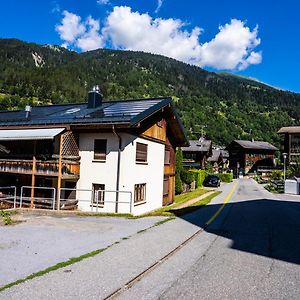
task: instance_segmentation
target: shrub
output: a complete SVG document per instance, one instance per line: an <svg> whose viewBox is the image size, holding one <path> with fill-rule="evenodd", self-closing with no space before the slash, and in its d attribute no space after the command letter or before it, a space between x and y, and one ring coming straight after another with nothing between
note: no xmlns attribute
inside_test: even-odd
<svg viewBox="0 0 300 300"><path fill-rule="evenodd" d="M181 170L180 176L183 183L190 185L194 181L195 177L193 172L184 170Z"/></svg>
<svg viewBox="0 0 300 300"><path fill-rule="evenodd" d="M205 170L208 174L212 174L213 172L213 166L209 161L206 165Z"/></svg>
<svg viewBox="0 0 300 300"><path fill-rule="evenodd" d="M0 212L0 216L4 219L3 220L4 225L10 225L12 223L11 214L9 212L1 210Z"/></svg>
<svg viewBox="0 0 300 300"><path fill-rule="evenodd" d="M280 170L273 170L270 177L271 177L271 179L275 180L279 180L283 179L283 172Z"/></svg>
<svg viewBox="0 0 300 300"><path fill-rule="evenodd" d="M203 182L206 176L207 176L207 172L204 170L198 170L194 169L196 170L190 170L189 172L193 173L194 175L194 179L196 182L196 187L199 188L197 187L201 187L203 186Z"/></svg>
<svg viewBox="0 0 300 300"><path fill-rule="evenodd" d="M180 175L181 174L177 173L175 175L175 194L177 195L182 193L183 191L182 181L181 180Z"/></svg>
<svg viewBox="0 0 300 300"><path fill-rule="evenodd" d="M182 163L183 157L181 148L178 148L176 152L176 163L175 180L175 194L181 194L183 191L183 187L181 177L181 173L183 169Z"/></svg>
<svg viewBox="0 0 300 300"><path fill-rule="evenodd" d="M229 183L233 181L233 174L231 173L227 173L223 174L221 173L219 174L218 172L217 174L213 174L219 177L221 181L222 182Z"/></svg>

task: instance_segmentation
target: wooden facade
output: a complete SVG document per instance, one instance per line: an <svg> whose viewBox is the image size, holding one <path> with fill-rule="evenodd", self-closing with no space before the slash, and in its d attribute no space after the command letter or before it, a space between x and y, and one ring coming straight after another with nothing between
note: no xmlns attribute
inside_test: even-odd
<svg viewBox="0 0 300 300"><path fill-rule="evenodd" d="M208 159L212 154L212 142L209 140L204 139L206 138L201 138L198 140L191 140L189 141L190 145L189 147L182 147L183 159L183 167L186 169L203 169L207 166Z"/></svg>
<svg viewBox="0 0 300 300"><path fill-rule="evenodd" d="M277 148L270 144L265 142L238 141L237 141L233 141L227 148L229 152L229 168L233 170L235 177L239 174L244 174L256 172L258 167L265 167L270 168L274 167L275 151L277 151Z"/></svg>
<svg viewBox="0 0 300 300"><path fill-rule="evenodd" d="M288 154L287 155L287 163L293 162L299 158L300 156L300 127L298 126L295 126L291 127L284 127L279 130L278 133L284 135L283 148L283 152Z"/></svg>
<svg viewBox="0 0 300 300"><path fill-rule="evenodd" d="M165 145L165 155L164 168L163 197L162 202L163 206L168 205L174 202L175 190L175 177L176 155L176 148L172 142L170 131L168 128L167 120L163 119L160 114L159 117L154 119L155 123L151 125L143 132L141 136L155 140Z"/></svg>

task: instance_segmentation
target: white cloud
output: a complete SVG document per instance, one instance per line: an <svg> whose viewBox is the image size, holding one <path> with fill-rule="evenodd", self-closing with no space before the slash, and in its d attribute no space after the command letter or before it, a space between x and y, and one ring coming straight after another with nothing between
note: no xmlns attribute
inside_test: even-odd
<svg viewBox="0 0 300 300"><path fill-rule="evenodd" d="M234 19L228 24L219 27L219 31L212 40L203 44L200 43L200 36L202 31L199 27L195 27L190 31L184 30L185 24L181 20L175 19L165 19L157 18L153 19L148 13L142 14L138 12L133 12L130 7L115 7L107 18L106 26L103 31L111 40L113 47L117 49L139 50L152 53L165 55L185 62L203 67L212 67L216 69L246 69L249 65L261 63L262 57L261 53L253 51L260 43L257 26L251 31L242 21Z"/></svg>
<svg viewBox="0 0 300 300"><path fill-rule="evenodd" d="M109 0L97 0L97 3L101 5L105 5L109 4Z"/></svg>
<svg viewBox="0 0 300 300"><path fill-rule="evenodd" d="M155 13L158 13L161 8L162 4L163 4L163 0L157 0L157 7L155 11Z"/></svg>
<svg viewBox="0 0 300 300"><path fill-rule="evenodd" d="M58 32L65 45L75 46L83 51L93 50L108 45L115 49L121 49L143 51L167 56L184 62L202 67L211 67L220 70L241 70L245 69L251 65L261 63L262 59L262 53L254 50L261 42L258 36L258 26L252 30L246 26L245 22L235 19L224 25L219 27L219 31L211 40L204 43L200 43L200 39L202 31L200 27L195 27L190 30L186 30L186 24L178 19L171 19L153 18L147 13L133 12L130 7L122 6L117 6L108 15L104 26L100 32L100 22L94 19L90 16L83 22L79 16L66 11L62 12L64 16L60 25L55 26Z"/></svg>
<svg viewBox="0 0 300 300"><path fill-rule="evenodd" d="M78 48L83 51L95 50L103 46L103 38L99 32L100 28L100 24L99 21L94 19L90 16L85 21L81 21L81 17L67 11L63 11L63 18L60 25L56 25L56 30L59 34L61 39L64 41L63 46L66 47L70 46L74 46Z"/></svg>
<svg viewBox="0 0 300 300"><path fill-rule="evenodd" d="M85 26L85 31L77 40L76 46L82 50L82 51L86 51L98 49L98 48L103 47L103 39L100 33L99 32L100 26L99 21L96 20L89 16L86 21Z"/></svg>
<svg viewBox="0 0 300 300"><path fill-rule="evenodd" d="M114 9L108 17L105 27L103 31L110 39L114 48L121 49L136 50L140 50L153 53L160 54L175 58L182 61L193 62L195 57L199 55L200 47L198 40L201 30L200 28L196 27L190 32L181 29L185 25L182 21L174 19L160 19L162 18L153 19L147 14L140 14L137 12L132 12L130 7L115 7Z"/></svg>
<svg viewBox="0 0 300 300"><path fill-rule="evenodd" d="M63 11L63 16L64 16L61 22L61 24L56 26L56 30L59 34L61 39L67 43L73 43L79 35L83 34L85 31L85 27L81 22L81 17L67 11Z"/></svg>
<svg viewBox="0 0 300 300"><path fill-rule="evenodd" d="M207 42L202 45L202 52L199 61L199 66L210 66L219 69L245 69L251 64L257 64L261 62L262 58L261 53L252 51L255 47L259 45L261 41L257 36L258 34L258 30L257 26L252 32L247 26L246 28L245 23L239 20L233 19L230 23L219 27L219 32L211 41Z"/></svg>

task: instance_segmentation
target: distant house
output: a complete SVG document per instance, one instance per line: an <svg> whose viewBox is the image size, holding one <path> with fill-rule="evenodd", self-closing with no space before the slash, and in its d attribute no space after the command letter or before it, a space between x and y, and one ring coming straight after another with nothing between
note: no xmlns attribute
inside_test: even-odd
<svg viewBox="0 0 300 300"><path fill-rule="evenodd" d="M257 170L258 167L273 167L274 165L275 153L278 149L270 143L261 141L235 140L230 143L230 144L227 148L229 155L229 166L233 171L235 175L236 175L242 172L244 174L251 173Z"/></svg>
<svg viewBox="0 0 300 300"><path fill-rule="evenodd" d="M183 127L170 98L159 98L104 102L99 90L95 88L88 96L88 103L83 103L26 107L26 111L0 111L0 186L16 186L18 195L27 206L42 207L55 205L56 209L66 209L77 207L85 211L114 212L140 214L173 202L174 198L175 172L175 151L177 146L187 146L188 142Z"/></svg>
<svg viewBox="0 0 300 300"><path fill-rule="evenodd" d="M288 154L287 155L288 162L292 162L296 157L300 157L300 126L293 126L291 127L282 127L278 132L278 134L283 134L284 136L284 152Z"/></svg>
<svg viewBox="0 0 300 300"><path fill-rule="evenodd" d="M229 167L229 154L227 150L221 149L212 149L212 154L207 160L208 162L212 164L214 171L218 172L222 172Z"/></svg>
<svg viewBox="0 0 300 300"><path fill-rule="evenodd" d="M198 139L200 140L189 140L189 142L190 146L181 148L183 153L183 167L189 169L191 168L204 169L207 162L207 158L211 156L212 154L212 142L211 140L207 140L203 138Z"/></svg>

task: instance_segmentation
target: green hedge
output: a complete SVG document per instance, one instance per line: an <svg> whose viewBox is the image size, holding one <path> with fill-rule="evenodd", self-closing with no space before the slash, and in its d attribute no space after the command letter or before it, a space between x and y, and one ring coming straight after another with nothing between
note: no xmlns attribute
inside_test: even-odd
<svg viewBox="0 0 300 300"><path fill-rule="evenodd" d="M204 170L198 170L194 169L196 170L190 170L189 172L193 173L194 175L194 179L196 182L196 187L201 187L203 186L203 182L207 175L208 175L206 171Z"/></svg>
<svg viewBox="0 0 300 300"><path fill-rule="evenodd" d="M194 180L196 183L196 188L204 186L203 185L204 179L209 175L206 170L200 170L194 169L192 170L182 170L180 173L180 178L179 175L177 179L178 183L180 181L187 184L191 184ZM211 174L217 176L220 178L221 182L229 183L233 181L233 175L232 173L228 173L222 174L217 173L215 174ZM176 194L180 193L182 183L177 185Z"/></svg>
<svg viewBox="0 0 300 300"><path fill-rule="evenodd" d="M193 181L196 181L196 177L194 172L188 171L186 170L182 170L180 174L181 179L183 183L190 185Z"/></svg>
<svg viewBox="0 0 300 300"><path fill-rule="evenodd" d="M222 182L229 183L233 181L233 174L231 173L227 173L223 174L221 173L219 174L218 172L217 174L213 174L219 177L221 181Z"/></svg>

